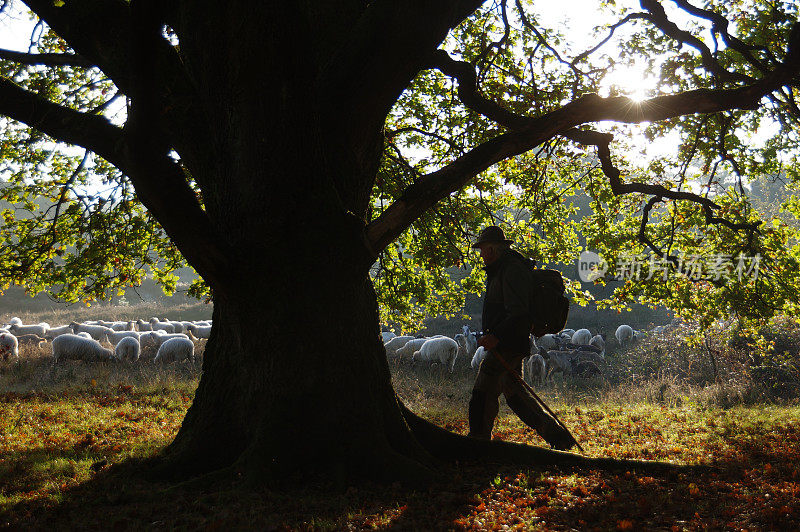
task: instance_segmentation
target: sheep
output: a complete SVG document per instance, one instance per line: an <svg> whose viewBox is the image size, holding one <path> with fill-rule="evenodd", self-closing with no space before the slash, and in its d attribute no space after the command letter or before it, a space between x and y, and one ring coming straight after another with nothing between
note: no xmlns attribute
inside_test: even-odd
<svg viewBox="0 0 800 532"><path fill-rule="evenodd" d="M419 350L424 343L431 338L424 337L422 338L414 338L407 341L402 347L398 348L395 352L395 356L402 358L408 358L412 356L415 351Z"/></svg>
<svg viewBox="0 0 800 532"><path fill-rule="evenodd" d="M477 342L476 333L470 330L470 328L467 324L462 327L463 332L466 342L466 350L465 354L467 358L471 359L474 355L478 347Z"/></svg>
<svg viewBox="0 0 800 532"><path fill-rule="evenodd" d="M153 330L151 324L140 319L136 319L136 326L139 331L151 331Z"/></svg>
<svg viewBox="0 0 800 532"><path fill-rule="evenodd" d="M22 320L18 317L12 317L9 322L9 326L14 325L22 326L23 324Z"/></svg>
<svg viewBox="0 0 800 532"><path fill-rule="evenodd" d="M99 341L110 332L115 332L108 327L101 325L95 325L83 323L78 323L74 321L70 323L75 334L82 332L86 332L94 339Z"/></svg>
<svg viewBox="0 0 800 532"><path fill-rule="evenodd" d="M556 349L556 350L566 343L569 342L570 338L568 335L561 336L559 332L559 334L546 334L538 338L536 341L537 346L542 347L548 350Z"/></svg>
<svg viewBox="0 0 800 532"><path fill-rule="evenodd" d="M170 320L166 320L164 323L171 325L173 328L173 332L176 333L184 333L185 329L183 325L180 321Z"/></svg>
<svg viewBox="0 0 800 532"><path fill-rule="evenodd" d="M181 337L176 336L164 341L160 346L154 359L154 362L170 363L178 361L187 360L194 363L194 343L185 336Z"/></svg>
<svg viewBox="0 0 800 532"><path fill-rule="evenodd" d="M154 331L147 331L143 332L140 332L139 339L140 345L142 350L149 349L155 349L159 347L161 343L160 339L161 333Z"/></svg>
<svg viewBox="0 0 800 532"><path fill-rule="evenodd" d="M407 336L396 336L383 344L385 348L387 356L392 356L396 355L396 351L404 345L415 337L406 335Z"/></svg>
<svg viewBox="0 0 800 532"><path fill-rule="evenodd" d="M109 343L116 346L122 339L130 337L136 339L138 344L139 338L141 333L137 331L125 330L120 331L113 331L107 332L104 336L105 340Z"/></svg>
<svg viewBox="0 0 800 532"><path fill-rule="evenodd" d="M561 336L566 336L570 338L570 340L576 331L573 329L564 329L557 334Z"/></svg>
<svg viewBox="0 0 800 532"><path fill-rule="evenodd" d="M74 334L74 331L71 325L64 325L62 326L52 327L48 329L48 330L45 334L45 338L52 340L54 338L60 335L65 334Z"/></svg>
<svg viewBox="0 0 800 532"><path fill-rule="evenodd" d="M564 375L571 375L572 370L571 357L571 352L564 351L548 350L540 347L540 354L546 362L547 369L546 374L546 379L551 378L554 373L560 372Z"/></svg>
<svg viewBox="0 0 800 532"><path fill-rule="evenodd" d="M602 373L595 362L588 360L584 360L579 362L574 359L572 361L572 373L583 378L589 378L595 376L602 376Z"/></svg>
<svg viewBox="0 0 800 532"><path fill-rule="evenodd" d="M578 345L587 345L590 343L592 336L591 332L587 329L578 329L571 337L571 343Z"/></svg>
<svg viewBox="0 0 800 532"><path fill-rule="evenodd" d="M52 343L52 354L55 364L61 360L105 361L116 360L114 352L109 349L105 348L96 340L76 335L65 334L55 338Z"/></svg>
<svg viewBox="0 0 800 532"><path fill-rule="evenodd" d="M45 323L41 323L36 325L20 325L13 323L7 328L10 333L18 337L18 336L28 334L34 334L41 337L45 336L48 329L49 329L49 325Z"/></svg>
<svg viewBox="0 0 800 532"><path fill-rule="evenodd" d="M632 327L623 324L616 329L615 336L620 346L624 346L628 342L629 342L633 339L634 333Z"/></svg>
<svg viewBox="0 0 800 532"><path fill-rule="evenodd" d="M605 337L601 334L593 336L588 345L596 346L601 349L603 356L605 353Z"/></svg>
<svg viewBox="0 0 800 532"><path fill-rule="evenodd" d="M127 321L113 321L98 320L94 321L87 321L83 323L94 325L100 325L111 329L115 331L119 331L132 330L133 322Z"/></svg>
<svg viewBox="0 0 800 532"><path fill-rule="evenodd" d="M167 341L174 338L183 338L191 341L187 334L181 333L165 333L158 331L152 331L156 334L153 338L155 346L160 346Z"/></svg>
<svg viewBox="0 0 800 532"><path fill-rule="evenodd" d="M191 324L186 329L193 334L198 339L202 338L209 339L211 331L211 326L203 326Z"/></svg>
<svg viewBox="0 0 800 532"><path fill-rule="evenodd" d="M476 351L472 358L471 365L472 368L477 370L488 353L483 346L479 346Z"/></svg>
<svg viewBox="0 0 800 532"><path fill-rule="evenodd" d="M382 343L384 343L384 344L393 338L396 337L395 333L391 332L392 331L388 331L386 332L381 332L380 334Z"/></svg>
<svg viewBox="0 0 800 532"><path fill-rule="evenodd" d="M153 331L162 330L168 333L172 334L176 332L174 327L171 323L159 321L157 318L151 318L150 323Z"/></svg>
<svg viewBox="0 0 800 532"><path fill-rule="evenodd" d="M115 352L115 357L119 360L124 360L137 361L140 356L141 348L138 339L132 336L128 336L118 339L120 340L116 343Z"/></svg>
<svg viewBox="0 0 800 532"><path fill-rule="evenodd" d="M12 333L0 333L0 355L3 361L7 361L12 357L17 360L19 359L19 347L17 338Z"/></svg>
<svg viewBox="0 0 800 532"><path fill-rule="evenodd" d="M451 338L444 337L432 338L428 340L416 351L412 355L412 363L419 361L432 363L439 362L445 367L449 366L451 374L454 371L456 359L463 351L456 341Z"/></svg>
<svg viewBox="0 0 800 532"><path fill-rule="evenodd" d="M531 386L538 385L544 385L544 381L546 376L546 364L544 358L538 352L529 356L525 364L527 380Z"/></svg>
<svg viewBox="0 0 800 532"><path fill-rule="evenodd" d="M46 343L46 339L37 335L33 334L26 334L22 335L19 335L16 337L19 345L26 345L39 347Z"/></svg>

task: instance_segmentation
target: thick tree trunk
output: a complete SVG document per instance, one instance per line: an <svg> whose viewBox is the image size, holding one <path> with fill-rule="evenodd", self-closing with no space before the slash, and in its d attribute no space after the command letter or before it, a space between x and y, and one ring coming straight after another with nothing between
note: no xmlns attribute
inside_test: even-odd
<svg viewBox="0 0 800 532"><path fill-rule="evenodd" d="M179 433L166 455L176 474L191 475L231 466L254 480L283 479L297 474L329 477L342 480L365 476L388 479L425 477L434 459L417 443L405 421L392 388L388 366L379 334L376 297L367 276L342 275L335 266L337 258L323 254L311 262L305 253L286 253L281 259L285 264L271 266L271 274L242 283L241 291L215 302L213 333L206 348L201 381L196 396ZM327 252L343 254L345 246L332 246ZM297 248L302 243L287 241L284 249Z"/></svg>

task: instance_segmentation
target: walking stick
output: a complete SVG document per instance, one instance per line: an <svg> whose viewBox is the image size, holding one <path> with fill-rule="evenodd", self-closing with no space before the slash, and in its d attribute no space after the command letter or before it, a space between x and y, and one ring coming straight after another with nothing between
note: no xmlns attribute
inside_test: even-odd
<svg viewBox="0 0 800 532"><path fill-rule="evenodd" d="M536 393L521 377L504 359L497 351L491 351L506 369L523 387L527 391L531 394L534 398L545 410L549 414L554 418L558 425L562 427L567 433L573 442L581 452L585 452L582 447L574 436L564 424L540 397Z"/></svg>

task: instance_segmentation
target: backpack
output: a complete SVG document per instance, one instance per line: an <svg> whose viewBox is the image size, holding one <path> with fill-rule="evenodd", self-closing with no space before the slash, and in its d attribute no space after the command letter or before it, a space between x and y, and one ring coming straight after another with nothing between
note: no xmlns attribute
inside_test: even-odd
<svg viewBox="0 0 800 532"><path fill-rule="evenodd" d="M531 276L530 305L532 322L531 332L536 338L548 333L557 333L564 329L567 321L570 302L564 293L566 287L561 273L556 270L536 268L536 262L521 255L518 256L525 261L530 269Z"/></svg>

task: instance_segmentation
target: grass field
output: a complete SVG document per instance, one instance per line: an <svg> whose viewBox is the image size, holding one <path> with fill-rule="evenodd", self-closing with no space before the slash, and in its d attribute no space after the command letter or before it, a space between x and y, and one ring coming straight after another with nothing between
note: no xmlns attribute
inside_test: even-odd
<svg viewBox="0 0 800 532"><path fill-rule="evenodd" d="M164 528L355 529L562 529L641 530L748 529L781 530L800 529L800 408L795 400L763 402L758 394L733 378L701 383L661 373L623 377L618 369L613 379L556 383L543 389L542 396L573 431L589 455L713 465L705 472L680 471L656 475L627 471L513 468L487 464L464 464L443 471L442 482L422 491L393 486L355 486L343 491L320 485L301 492L245 491L231 485L213 489L171 486L147 479L145 462L172 440L192 399L201 365L177 364L170 366L72 363L53 368L46 349L29 349L18 365L0 364L0 526L15 528L83 528L116 529ZM473 376L471 369L459 369L455 375L401 365L392 367L394 385L402 399L416 412L455 432L466 433L466 412ZM494 435L499 438L538 445L543 442L503 406Z"/></svg>

